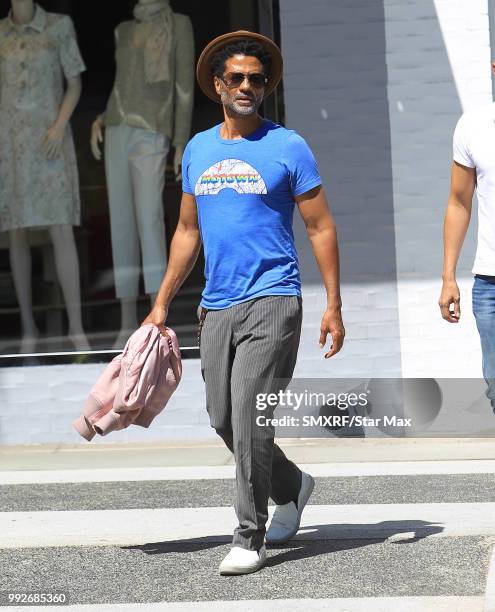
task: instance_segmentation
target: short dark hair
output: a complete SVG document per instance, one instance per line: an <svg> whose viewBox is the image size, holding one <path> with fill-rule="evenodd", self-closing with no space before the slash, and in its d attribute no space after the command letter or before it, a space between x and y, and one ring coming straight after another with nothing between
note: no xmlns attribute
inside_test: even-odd
<svg viewBox="0 0 495 612"><path fill-rule="evenodd" d="M247 39L243 39L238 41L227 44L216 52L212 57L211 62L212 74L215 76L222 76L225 70L225 62L235 55L240 55L256 57L262 63L265 76L269 77L271 66L271 57L269 52L258 42Z"/></svg>

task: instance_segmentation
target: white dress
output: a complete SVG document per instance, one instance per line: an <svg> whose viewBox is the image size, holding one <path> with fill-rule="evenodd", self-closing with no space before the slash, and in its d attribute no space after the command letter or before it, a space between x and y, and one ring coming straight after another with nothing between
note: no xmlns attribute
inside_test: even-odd
<svg viewBox="0 0 495 612"><path fill-rule="evenodd" d="M67 126L61 154L57 159L49 160L42 154L42 143L47 131L56 120L64 97L64 79L76 76L86 69L77 45L73 23L69 16L47 12L35 4L35 14L31 23L21 26L14 24L10 15L0 21L0 231L26 227L43 227L63 224L80 225L80 200L77 164L71 128Z"/></svg>

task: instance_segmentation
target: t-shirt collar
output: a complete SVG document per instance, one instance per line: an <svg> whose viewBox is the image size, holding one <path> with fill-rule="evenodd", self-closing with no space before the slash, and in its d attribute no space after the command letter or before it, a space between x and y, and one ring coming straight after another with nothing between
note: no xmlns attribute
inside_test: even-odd
<svg viewBox="0 0 495 612"><path fill-rule="evenodd" d="M266 118L262 118L262 122L258 128L251 133L248 137L244 137L235 139L226 139L222 138L220 132L223 122L219 124L215 127L215 133L217 140L224 144L233 145L245 142L251 140L255 136L256 136L264 130L268 124L268 120Z"/></svg>
<svg viewBox="0 0 495 612"><path fill-rule="evenodd" d="M15 23L12 19L12 8L9 12L8 17L8 23L11 30L26 30L30 27L40 33L45 29L47 20L46 11L36 3L34 4L35 10L33 18L29 23L20 25Z"/></svg>

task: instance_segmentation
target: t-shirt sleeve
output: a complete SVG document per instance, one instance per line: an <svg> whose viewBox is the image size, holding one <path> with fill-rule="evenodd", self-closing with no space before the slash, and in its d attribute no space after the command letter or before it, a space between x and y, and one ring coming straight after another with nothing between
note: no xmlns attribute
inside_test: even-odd
<svg viewBox="0 0 495 612"><path fill-rule="evenodd" d="M306 141L301 136L294 132L289 136L285 152L285 162L288 168L292 193L294 196L298 196L318 186L322 183L316 159Z"/></svg>
<svg viewBox="0 0 495 612"><path fill-rule="evenodd" d="M466 123L466 116L462 115L458 121L454 132L453 141L453 159L460 164L472 168L476 167L473 160L469 149L468 134Z"/></svg>
<svg viewBox="0 0 495 612"><path fill-rule="evenodd" d="M189 174L189 169L191 153L191 141L189 141L185 148L182 160L182 191L189 194L194 195L194 190L190 183Z"/></svg>
<svg viewBox="0 0 495 612"><path fill-rule="evenodd" d="M66 15L61 19L60 32L60 61L66 78L75 77L87 69L82 58L77 42L76 32L71 18Z"/></svg>

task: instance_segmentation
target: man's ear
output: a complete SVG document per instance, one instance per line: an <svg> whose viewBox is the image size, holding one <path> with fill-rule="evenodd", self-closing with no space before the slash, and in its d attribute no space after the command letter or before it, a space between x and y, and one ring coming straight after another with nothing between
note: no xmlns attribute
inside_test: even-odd
<svg viewBox="0 0 495 612"><path fill-rule="evenodd" d="M214 76L214 84L215 90L218 95L221 95L221 80L216 76Z"/></svg>
<svg viewBox="0 0 495 612"><path fill-rule="evenodd" d="M492 61L491 66L493 74L495 74L495 61Z"/></svg>

